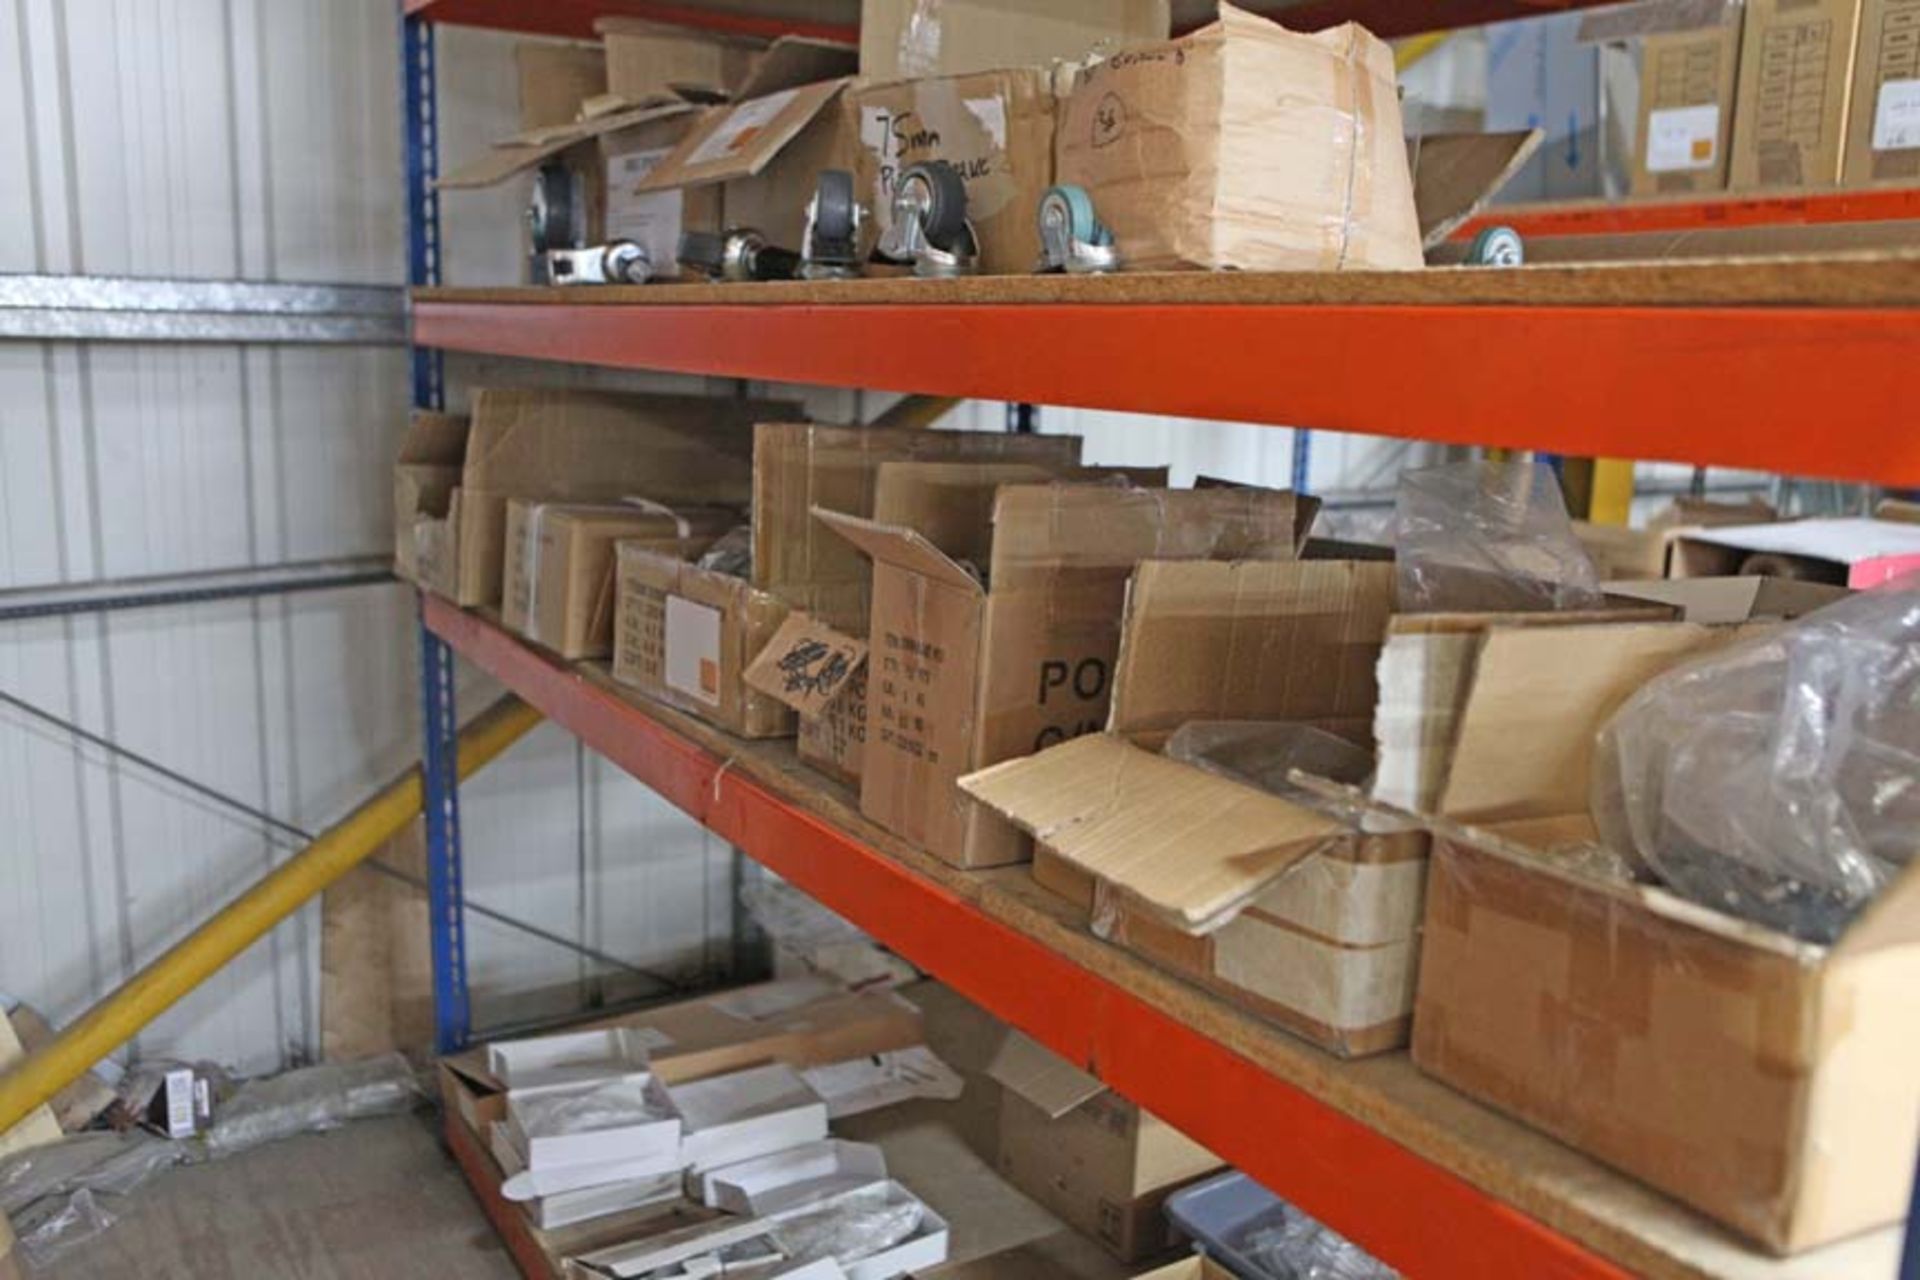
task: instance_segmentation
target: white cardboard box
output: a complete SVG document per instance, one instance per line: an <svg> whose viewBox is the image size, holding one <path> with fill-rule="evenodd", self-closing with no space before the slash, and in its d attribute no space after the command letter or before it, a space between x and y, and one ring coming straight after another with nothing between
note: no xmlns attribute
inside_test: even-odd
<svg viewBox="0 0 1920 1280"><path fill-rule="evenodd" d="M689 1274L711 1274L698 1269L710 1259L717 1268L717 1254L724 1249L758 1259L757 1242L763 1242L770 1255L779 1253L769 1234L779 1224L824 1210L833 1201L877 1191L890 1203L913 1202L921 1207L921 1221L913 1235L895 1246L859 1260L838 1264L847 1280L889 1280L939 1265L948 1258L951 1228L945 1219L897 1182L890 1179L847 1190L827 1200L816 1200L770 1216L701 1223L645 1240L621 1244L579 1255L570 1261L570 1269L579 1275L625 1280L678 1264ZM773 1274L810 1279L835 1275L831 1270L801 1269ZM737 1257L729 1260L736 1267L743 1260Z"/></svg>
<svg viewBox="0 0 1920 1280"><path fill-rule="evenodd" d="M829 1138L709 1171L699 1179L701 1199L708 1206L737 1214L768 1215L886 1178L885 1156L877 1146Z"/></svg>
<svg viewBox="0 0 1920 1280"><path fill-rule="evenodd" d="M584 1084L611 1077L645 1073L648 1068L648 1044L642 1027L610 1027L490 1044L488 1048L488 1070L510 1090L525 1091L560 1085Z"/></svg>
<svg viewBox="0 0 1920 1280"><path fill-rule="evenodd" d="M781 1064L771 1064L672 1086L664 1091L684 1125L681 1152L683 1163L696 1174L827 1137L827 1106L791 1067Z"/></svg>
<svg viewBox="0 0 1920 1280"><path fill-rule="evenodd" d="M682 1122L662 1089L646 1074L637 1074L576 1085L562 1085L539 1089L530 1094L510 1092L507 1099L507 1123L512 1143L522 1156L529 1172L537 1173L559 1166L662 1159L682 1164L681 1141Z"/></svg>

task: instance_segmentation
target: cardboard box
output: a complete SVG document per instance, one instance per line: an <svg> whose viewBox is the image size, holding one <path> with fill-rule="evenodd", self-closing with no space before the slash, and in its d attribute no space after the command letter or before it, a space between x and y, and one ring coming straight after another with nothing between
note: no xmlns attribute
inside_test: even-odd
<svg viewBox="0 0 1920 1280"><path fill-rule="evenodd" d="M847 108L857 127L856 196L868 205L877 236L891 227L896 180L909 166L943 160L959 171L966 188L968 216L979 248L978 270L984 274L1031 274L1040 258L1036 212L1042 197L1053 182L1055 100L1049 71L1024 67L858 86L848 93Z"/></svg>
<svg viewBox="0 0 1920 1280"><path fill-rule="evenodd" d="M634 1027L609 1027L494 1043L487 1046L488 1070L510 1090L528 1090L560 1085L573 1085L614 1075L644 1073L648 1067L647 1043Z"/></svg>
<svg viewBox="0 0 1920 1280"><path fill-rule="evenodd" d="M948 76L1015 66L1041 66L1057 61L1072 61L1139 43L1167 39L1171 26L1168 0L862 0L858 73L866 80L879 81L913 77Z"/></svg>
<svg viewBox="0 0 1920 1280"><path fill-rule="evenodd" d="M1728 186L1735 191L1767 187L1829 187L1839 182L1843 162L1861 0L1747 0Z"/></svg>
<svg viewBox="0 0 1920 1280"><path fill-rule="evenodd" d="M814 506L860 516L873 515L880 496L882 471L891 464L963 462L1041 468L1018 473L1031 478L1066 471L1079 463L1080 437L763 422L755 429L752 513L754 584L847 634L864 637L867 623L866 598L873 574L867 559L813 517ZM924 494L892 499L891 512L919 502Z"/></svg>
<svg viewBox="0 0 1920 1280"><path fill-rule="evenodd" d="M1910 184L1920 180L1920 0L1864 0L1853 75L1842 178L1844 186L1894 182Z"/></svg>
<svg viewBox="0 0 1920 1280"><path fill-rule="evenodd" d="M741 516L724 508L691 508L681 512L659 507L651 511L633 504L581 504L512 499L507 507L502 605L502 625L570 660L611 654L613 630L615 542L630 541L681 559L698 555L721 533L740 522Z"/></svg>
<svg viewBox="0 0 1920 1280"><path fill-rule="evenodd" d="M441 577L433 582L422 576L419 528L427 528L430 543L449 532L446 525L453 496L461 482L469 429L467 418L418 409L411 415L396 464L394 483L395 575L443 595L454 595L457 589L450 576L454 563L443 547L429 546L427 554L428 565Z"/></svg>
<svg viewBox="0 0 1920 1280"><path fill-rule="evenodd" d="M584 103L607 94L607 59L602 47L596 44L546 41L522 41L514 46L514 59L518 78L519 128L524 131L571 124L580 119Z"/></svg>
<svg viewBox="0 0 1920 1280"><path fill-rule="evenodd" d="M1143 1274L1136 1280L1235 1280L1232 1274L1210 1258L1203 1255L1196 1255Z"/></svg>
<svg viewBox="0 0 1920 1280"><path fill-rule="evenodd" d="M1086 187L1128 270L1184 268L1262 270L1409 269L1424 266L1391 49L1353 23L1304 36L1223 2L1219 21L1177 41L1131 48L1084 71L1062 108L1057 143L1057 181ZM1285 96L1268 95L1259 86L1288 85ZM1355 120L1357 127L1329 127L1328 119Z"/></svg>
<svg viewBox="0 0 1920 1280"><path fill-rule="evenodd" d="M1864 518L1823 518L1683 531L1675 538L1669 574L1678 578L1771 575L1863 589L1882 584L1920 569L1920 528L1908 523Z"/></svg>
<svg viewBox="0 0 1920 1280"><path fill-rule="evenodd" d="M657 1172L680 1166L681 1120L663 1104L645 1072L507 1094L506 1125L511 1142L531 1172L562 1165L596 1165L619 1161L659 1161ZM591 1129L580 1128L575 1113L590 1106L606 1118Z"/></svg>
<svg viewBox="0 0 1920 1280"><path fill-rule="evenodd" d="M592 391L487 388L475 391L468 440L458 484L447 494L443 511L433 502L416 509L396 537L412 537L419 583L465 607L493 605L501 600L505 561L507 504L511 497L610 502L638 496L671 505L745 505L751 490L751 429L754 421L794 416L793 404L684 396L639 395Z"/></svg>
<svg viewBox="0 0 1920 1280"><path fill-rule="evenodd" d="M780 1257L778 1245L769 1236L785 1221L826 1209L832 1201L806 1203L763 1217L738 1218L730 1216L642 1240L585 1253L568 1259L568 1275L579 1280L618 1280L658 1273L707 1276L720 1274L723 1250L750 1257ZM841 1196L881 1194L880 1212L896 1206L917 1206L918 1227L910 1237L895 1245L842 1262L826 1259L777 1272L785 1280L890 1280L939 1265L947 1256L951 1228L945 1219L895 1180L886 1179L842 1192Z"/></svg>
<svg viewBox="0 0 1920 1280"><path fill-rule="evenodd" d="M826 1139L828 1119L826 1104L789 1065L773 1063L666 1087L666 1095L683 1120L682 1160L694 1177L717 1168L763 1157L796 1146Z"/></svg>
<svg viewBox="0 0 1920 1280"><path fill-rule="evenodd" d="M802 612L793 612L749 666L744 677L746 684L794 709L799 721L798 757L840 781L857 786L863 760L867 645L864 638L849 637Z"/></svg>
<svg viewBox="0 0 1920 1280"><path fill-rule="evenodd" d="M1781 577L1752 576L1744 577L1665 579L1608 583L1608 595L1618 599L1673 606L1677 620L1710 625L1727 625L1754 619L1792 619L1848 596L1848 588Z"/></svg>
<svg viewBox="0 0 1920 1280"><path fill-rule="evenodd" d="M795 730L795 716L786 706L744 684L743 673L788 615L787 604L740 578L698 567L690 560L634 542L617 543L613 677L617 681L748 739L790 736Z"/></svg>
<svg viewBox="0 0 1920 1280"><path fill-rule="evenodd" d="M1103 726L1128 579L1141 559L1292 558L1303 538L1312 510L1289 493L1247 489L1153 490L1105 485L1002 485L995 501L986 585L967 567L912 529L821 510L818 516L875 561L869 638L869 734L861 789L861 813L956 866L979 867L1022 861L1029 855L1025 837L956 789L960 776Z"/></svg>
<svg viewBox="0 0 1920 1280"><path fill-rule="evenodd" d="M731 1213L764 1215L886 1178L885 1156L878 1146L835 1139L825 1139L795 1146L761 1157L713 1169L698 1179L702 1203Z"/></svg>
<svg viewBox="0 0 1920 1280"><path fill-rule="evenodd" d="M1222 1167L1220 1159L1158 1118L1109 1090L1100 1082L1018 1032L1009 1032L987 1067L987 1074L1003 1087L996 1167L1003 1177L1073 1227L1094 1238L1123 1261L1134 1261L1167 1249L1173 1238L1163 1205L1171 1192Z"/></svg>
<svg viewBox="0 0 1920 1280"><path fill-rule="evenodd" d="M1656 673L1721 641L1721 633L1683 623L1496 632L1486 640L1464 709L1430 875L1412 1054L1423 1071L1667 1192L1772 1250L1788 1253L1899 1220L1905 1212L1920 1111L1920 1077L1909 1068L1920 1048L1920 867L1909 868L1831 949L1810 946L1653 889L1594 879L1563 853L1595 838L1587 803L1594 735L1614 709Z"/></svg>
<svg viewBox="0 0 1920 1280"><path fill-rule="evenodd" d="M634 1029L646 1045L654 1078L671 1085L768 1062L806 1067L910 1047L925 1042L918 1009L888 991L848 994L832 984L809 978L765 983L636 1013L582 1023L579 1029L626 1027ZM485 1135L487 1125L504 1117L504 1084L489 1072L486 1050L477 1048L440 1059L443 1100L473 1132Z"/></svg>
<svg viewBox="0 0 1920 1280"><path fill-rule="evenodd" d="M593 27L603 41L605 91L633 105L682 96L709 101L723 99L738 90L762 49L759 42L637 18L610 16L597 19Z"/></svg>
<svg viewBox="0 0 1920 1280"><path fill-rule="evenodd" d="M1718 191L1727 186L1744 12L1743 0L1645 0L1637 4L1603 9L1583 15L1578 36L1584 42L1629 42L1637 47L1640 69L1640 91L1629 183L1633 195Z"/></svg>

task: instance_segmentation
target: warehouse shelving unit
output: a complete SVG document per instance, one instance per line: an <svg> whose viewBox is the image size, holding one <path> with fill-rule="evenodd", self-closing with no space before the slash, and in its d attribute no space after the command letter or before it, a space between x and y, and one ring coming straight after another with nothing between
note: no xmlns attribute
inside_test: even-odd
<svg viewBox="0 0 1920 1280"><path fill-rule="evenodd" d="M711 12L610 0L404 0L417 402L438 407L440 349L721 376L1266 422L1583 455L1666 459L1902 486L1920 485L1920 432L1912 428L1910 360L1920 348L1920 255L1883 254L1739 265L1708 263L1326 277L1184 276L740 285L574 291L434 288L432 19L577 35L601 12L711 19ZM1901 1267L1903 1232L1892 1228L1785 1262L1764 1257L1674 1202L1419 1075L1404 1054L1343 1063L1098 940L1018 868L972 874L947 867L862 820L853 796L797 766L789 744L748 743L615 689L602 666L559 664L482 616L423 596L421 638L437 1027L443 1050L466 1040L457 797L450 773L452 659L463 656L710 829L933 975L1104 1080L1412 1276L1886 1277ZM1920 212L1920 197L1905 192L1726 202L1733 222L1878 220ZM1657 214L1548 213L1528 234L1666 228L1716 216L1697 200ZM1537 8L1492 0L1461 21L1517 16ZM1908 1232L1902 1277L1917 1280L1920 1232Z"/></svg>

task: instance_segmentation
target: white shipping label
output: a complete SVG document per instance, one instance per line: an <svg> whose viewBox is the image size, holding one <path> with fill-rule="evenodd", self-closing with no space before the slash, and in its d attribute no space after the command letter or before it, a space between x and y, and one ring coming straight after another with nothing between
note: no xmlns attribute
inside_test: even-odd
<svg viewBox="0 0 1920 1280"><path fill-rule="evenodd" d="M1717 159L1721 108L1716 104L1662 109L1650 111L1645 160L1646 171L1656 173L1705 169L1713 166Z"/></svg>
<svg viewBox="0 0 1920 1280"><path fill-rule="evenodd" d="M701 165L732 156L748 147L759 135L798 95L799 89L789 89L749 101L733 108L717 128L696 147L686 162L689 166Z"/></svg>
<svg viewBox="0 0 1920 1280"><path fill-rule="evenodd" d="M1871 144L1873 150L1896 150L1920 147L1920 79L1890 80L1881 84L1878 93Z"/></svg>
<svg viewBox="0 0 1920 1280"><path fill-rule="evenodd" d="M671 595L666 596L664 624L664 678L666 685L717 708L722 702L720 686L722 616L720 610Z"/></svg>
<svg viewBox="0 0 1920 1280"><path fill-rule="evenodd" d="M630 239L644 248L657 270L671 267L677 257L684 198L680 191L637 193L633 190L671 150L664 147L613 156L608 160L606 210L605 215L607 239Z"/></svg>

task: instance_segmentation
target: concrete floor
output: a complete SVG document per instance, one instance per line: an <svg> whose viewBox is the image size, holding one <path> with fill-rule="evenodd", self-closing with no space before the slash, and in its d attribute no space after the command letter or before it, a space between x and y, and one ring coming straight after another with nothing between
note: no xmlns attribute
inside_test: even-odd
<svg viewBox="0 0 1920 1280"><path fill-rule="evenodd" d="M292 1139L218 1163L171 1170L113 1206L121 1217L110 1230L29 1276L68 1280L386 1280L390 1277L443 1277L461 1280L510 1280L518 1274L440 1142L435 1115L361 1122L336 1132ZM998 1178L988 1161L998 1114L998 1088L980 1085L978 1073L999 1039L999 1026L991 1017L934 983L921 983L910 995L926 1010L929 1044L967 1077L968 1087L958 1102L914 1102L851 1118L835 1127L840 1136L881 1144L894 1174L951 1222L955 1262L1001 1254L968 1276L1115 1280L1146 1268L1125 1268Z"/></svg>

